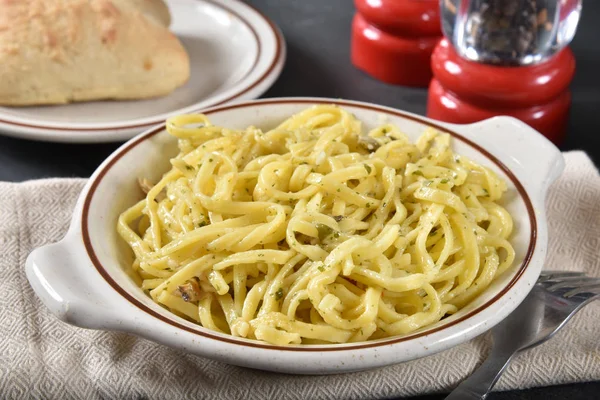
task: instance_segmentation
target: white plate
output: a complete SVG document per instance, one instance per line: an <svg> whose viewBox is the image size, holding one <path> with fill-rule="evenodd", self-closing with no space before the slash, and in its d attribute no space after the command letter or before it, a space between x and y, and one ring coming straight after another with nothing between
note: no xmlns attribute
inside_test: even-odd
<svg viewBox="0 0 600 400"><path fill-rule="evenodd" d="M170 168L169 157L177 153L177 141L159 125L123 145L96 170L83 190L76 207L69 232L62 241L34 250L27 259L26 272L30 283L45 305L62 320L81 327L129 332L201 356L237 365L279 372L307 374L341 373L376 368L430 355L471 339L491 328L515 309L533 287L542 268L546 253L547 233L544 200L547 189L563 170L564 162L559 150L541 135L525 124L511 117L498 117L470 125L447 124L379 105L334 99L302 98L286 98L255 101L217 107L205 111L213 124L239 129L252 125L265 130L276 126L291 115L313 104L337 104L351 112L363 122L366 132L385 121L397 126L413 140L429 126L454 136L453 147L456 152L492 169L506 181L510 195L504 205L514 218L515 230L511 240L516 252L515 265L497 279L479 296L455 314L411 334L367 342L342 344L277 346L211 331L177 316L151 300L130 277L131 253L115 230L119 214L140 199L137 177L142 176L154 181Z"/></svg>
<svg viewBox="0 0 600 400"><path fill-rule="evenodd" d="M190 56L191 74L189 82L169 95L154 99L134 101L101 101L52 106L30 107L0 107L0 132L5 135L29 139L59 142L106 142L126 140L151 126L161 123L170 115L195 111L208 107L258 97L270 87L280 74L285 58L285 43L279 30L270 20L256 10L238 0L166 0L172 15L171 30L179 37Z"/></svg>

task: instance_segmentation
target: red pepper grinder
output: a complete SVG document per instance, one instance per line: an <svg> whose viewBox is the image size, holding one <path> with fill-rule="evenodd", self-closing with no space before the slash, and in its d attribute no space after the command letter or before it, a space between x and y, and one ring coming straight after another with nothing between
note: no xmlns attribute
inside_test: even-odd
<svg viewBox="0 0 600 400"><path fill-rule="evenodd" d="M431 79L430 56L441 36L439 8L438 0L355 0L356 12L352 25L351 60L354 65L377 79L388 83L408 86L427 87Z"/></svg>
<svg viewBox="0 0 600 400"><path fill-rule="evenodd" d="M471 123L499 115L507 115L520 119L540 132L557 145L561 143L565 136L571 99L568 87L575 73L575 58L567 46L574 36L581 10L581 0L440 0L441 8L442 29L446 38L439 42L432 55L431 62L434 77L430 83L427 110L427 116L439 120L456 123Z"/></svg>

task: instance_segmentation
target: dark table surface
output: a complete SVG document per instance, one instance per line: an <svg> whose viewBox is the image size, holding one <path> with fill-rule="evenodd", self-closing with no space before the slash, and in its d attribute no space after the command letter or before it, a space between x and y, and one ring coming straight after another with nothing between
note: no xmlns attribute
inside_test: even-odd
<svg viewBox="0 0 600 400"><path fill-rule="evenodd" d="M266 14L279 25L286 39L288 50L288 58L281 77L263 97L296 96L312 96L335 97L366 101L390 106L425 115L427 90L392 86L377 81L353 68L349 60L350 23L354 11L351 0L304 0L300 1L264 0L252 0L248 2ZM596 125L600 111L600 1L588 0L584 5L583 15L572 47L577 60L577 72L571 86L573 101L567 138L562 150L583 149L595 160L597 166L600 162L600 134ZM74 145L34 142L0 136L0 181L18 181L49 177L88 177L94 170L119 144ZM600 399L600 381L518 391L495 393L489 396L489 400L528 399ZM413 399L442 399L444 395L431 395Z"/></svg>

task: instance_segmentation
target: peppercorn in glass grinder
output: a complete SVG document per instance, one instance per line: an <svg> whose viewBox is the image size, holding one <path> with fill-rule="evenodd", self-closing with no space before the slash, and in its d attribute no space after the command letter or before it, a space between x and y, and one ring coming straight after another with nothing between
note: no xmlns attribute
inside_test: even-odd
<svg viewBox="0 0 600 400"><path fill-rule="evenodd" d="M564 137L570 104L569 84L575 72L575 60L568 46L575 34L582 6L582 0L440 0L441 27L445 37L437 46L432 55L432 69L434 77L429 86L428 116L448 122L465 123L474 122L497 115L509 115L521 119L558 144Z"/></svg>

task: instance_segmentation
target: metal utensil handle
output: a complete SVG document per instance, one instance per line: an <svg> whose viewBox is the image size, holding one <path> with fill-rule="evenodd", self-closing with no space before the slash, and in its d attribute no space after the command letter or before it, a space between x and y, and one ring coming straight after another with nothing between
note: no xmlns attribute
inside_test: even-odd
<svg viewBox="0 0 600 400"><path fill-rule="evenodd" d="M492 353L476 371L468 378L455 388L444 400L476 400L485 399L497 381L515 353L519 349L514 349L513 353L505 352L495 354L492 349Z"/></svg>

